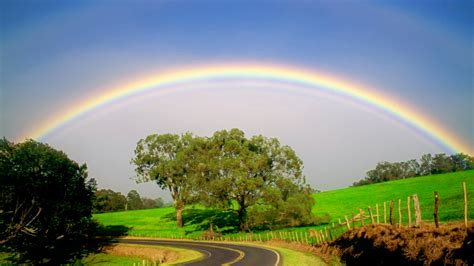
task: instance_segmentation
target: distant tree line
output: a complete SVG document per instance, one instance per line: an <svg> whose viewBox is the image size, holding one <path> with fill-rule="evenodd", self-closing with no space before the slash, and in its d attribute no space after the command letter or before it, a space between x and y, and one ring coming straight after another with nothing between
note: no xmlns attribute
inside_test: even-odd
<svg viewBox="0 0 474 266"><path fill-rule="evenodd" d="M422 155L421 159L418 161L414 159L408 161L391 163L386 161L378 163L375 169L370 170L366 173L366 177L363 179L354 183L353 186L358 186L394 180L435 174L439 174L474 169L474 157L466 154L460 153L449 156L443 153L433 155L427 154Z"/></svg>
<svg viewBox="0 0 474 266"><path fill-rule="evenodd" d="M175 205L177 226L183 227L183 219L182 212L187 204L200 203L207 207L234 212L236 216L236 222L241 231L253 228L308 225L315 222L311 212L315 200L311 196L312 189L307 184L302 172L303 164L291 147L282 144L275 138L268 138L260 135L249 138L239 129L216 131L211 137L201 137L188 133L181 135L171 134L151 135L139 141L135 150L135 155L131 162L135 167L138 182L154 181L162 188L170 190Z"/></svg>
<svg viewBox="0 0 474 266"><path fill-rule="evenodd" d="M139 193L135 190L132 190L125 196L119 192L116 192L110 189L101 189L97 191L96 190L93 205L93 212L96 213L110 212L142 209L161 208L165 206L164 200L160 197L153 199L145 197L141 197Z"/></svg>

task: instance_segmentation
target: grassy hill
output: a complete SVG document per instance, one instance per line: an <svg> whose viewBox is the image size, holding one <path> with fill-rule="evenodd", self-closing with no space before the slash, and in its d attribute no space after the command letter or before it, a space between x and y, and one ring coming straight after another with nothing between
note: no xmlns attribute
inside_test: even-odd
<svg viewBox="0 0 474 266"><path fill-rule="evenodd" d="M406 219L407 197L416 193L419 197L423 220L433 220L434 196L434 191L438 191L440 200L439 209L439 215L441 223L463 219L463 198L462 181L467 183L470 219L474 219L474 170L460 172L413 178L363 186L335 190L318 193L313 195L316 201L312 212L317 216L322 216L328 213L332 219L331 222L336 222L345 215L351 216L351 212L358 213L360 207L367 211L368 205L372 207L375 214L375 204L379 204L379 210L383 221L383 201L396 200L396 211L398 199L402 199L402 209L404 218ZM182 229L176 229L174 216L175 208L167 208L108 213L93 215L99 222L107 226L128 226L128 234L136 236L153 236L158 237L185 236L192 237L201 235L202 230L206 229L212 216L213 223L221 228L228 226L226 216L211 210L207 210L197 207L191 207L186 210L183 216L185 225ZM296 231L307 230L307 228L290 228L283 231Z"/></svg>
<svg viewBox="0 0 474 266"><path fill-rule="evenodd" d="M402 217L407 215L407 196L418 194L423 220L433 220L434 198L434 191L439 192L439 217L440 221L446 222L463 219L464 210L462 182L466 182L468 194L470 219L474 219L474 170L459 172L412 178L356 187L352 187L324 192L312 195L316 202L313 208L313 214L320 215L326 213L330 214L334 222L346 215L350 216L351 212L358 213L360 207L366 211L368 206L372 207L375 214L375 204L379 204L379 210L381 215L383 215L383 202L387 200L387 208L390 200L394 199L396 212L398 212L398 199L402 199ZM412 212L413 215L413 204L411 204Z"/></svg>

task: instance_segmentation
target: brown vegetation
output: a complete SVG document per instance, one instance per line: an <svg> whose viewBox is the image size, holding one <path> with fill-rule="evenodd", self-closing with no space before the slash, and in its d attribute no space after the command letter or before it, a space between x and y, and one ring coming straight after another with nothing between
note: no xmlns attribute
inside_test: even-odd
<svg viewBox="0 0 474 266"><path fill-rule="evenodd" d="M387 225L371 225L349 231L344 234L327 246L319 248L319 253L333 254L349 265L443 265L460 265L467 264L472 265L474 262L474 223L470 223L467 231L463 224L455 224L447 225L436 228L432 225L424 225L420 228L399 228Z"/></svg>
<svg viewBox="0 0 474 266"><path fill-rule="evenodd" d="M120 244L120 245L107 246L104 250L104 252L110 254L118 256L124 256L136 258L140 258L145 260L154 262L163 263L175 261L179 259L179 254L173 250L139 246L125 245Z"/></svg>
<svg viewBox="0 0 474 266"><path fill-rule="evenodd" d="M371 225L351 230L339 237L329 244L324 244L316 247L294 242L289 242L278 240L273 240L265 243L272 245L314 254L322 259L327 263L333 265L338 264L339 260L348 265L474 265L474 223L470 222L467 231L463 223L459 223L441 226L437 228L433 225L423 224L421 228L400 228L388 225Z"/></svg>

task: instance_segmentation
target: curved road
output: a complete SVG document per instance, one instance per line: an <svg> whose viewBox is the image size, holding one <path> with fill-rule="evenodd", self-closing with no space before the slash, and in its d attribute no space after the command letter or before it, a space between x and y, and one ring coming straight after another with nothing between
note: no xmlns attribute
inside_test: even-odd
<svg viewBox="0 0 474 266"><path fill-rule="evenodd" d="M151 245L171 246L174 247L196 250L204 255L204 257L198 260L183 264L184 265L196 266L217 265L226 265L241 266L248 265L271 266L277 266L282 265L281 257L277 252L269 249L258 247L224 243L220 242L187 241L173 240L132 239L121 239L117 242L130 244Z"/></svg>

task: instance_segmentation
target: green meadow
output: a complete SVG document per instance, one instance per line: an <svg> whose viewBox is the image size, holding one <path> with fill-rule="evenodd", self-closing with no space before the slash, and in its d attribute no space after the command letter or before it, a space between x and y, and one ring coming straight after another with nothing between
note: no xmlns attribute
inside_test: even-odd
<svg viewBox="0 0 474 266"><path fill-rule="evenodd" d="M433 221L434 201L434 192L437 191L439 195L439 221L446 222L460 220L464 219L464 200L462 182L466 182L468 197L468 209L470 219L474 219L474 170L468 171L458 172L436 175L418 177L381 183L357 187L352 187L324 192L312 195L316 202L313 208L313 213L317 215L328 213L332 218L332 222L336 222L340 218L344 218L344 214L350 217L353 211L356 215L362 207L367 213L367 207L371 206L375 215L375 205L378 204L381 217L383 220L383 204L385 201L388 209L390 200L395 200L395 213L398 213L398 200L402 199L402 217L407 216L407 197L417 193L419 198L423 221ZM413 203L411 203L412 217L414 217Z"/></svg>
<svg viewBox="0 0 474 266"><path fill-rule="evenodd" d="M395 217L398 222L398 199L402 199L402 218L406 222L407 215L407 196L418 195L423 219L425 221L433 221L434 197L434 191L439 192L439 220L443 223L462 220L464 216L464 206L462 181L467 183L469 219L474 219L474 170L405 179L357 187L352 187L313 194L316 203L313 208L314 216L331 216L329 224L337 223L339 218L343 221L346 214L349 219L352 213L358 214L360 208L367 212L367 207L371 205L374 215L376 211L375 205L379 205L380 220L383 221L383 201L387 202L387 217L390 199L395 201ZM99 214L93 215L103 226L115 227L125 227L129 236L160 237L182 237L193 238L201 236L202 232L208 228L211 220L220 230L230 229L232 221L229 213L222 213L197 206L190 206L185 211L183 216L185 224L183 228L176 228L176 223L174 217L175 212L174 207ZM277 231L306 231L308 227L282 229ZM226 235L235 237L242 234L230 232ZM320 228L328 224L316 226L310 228ZM412 216L414 218L413 204L411 204ZM265 236L267 232L261 232Z"/></svg>

